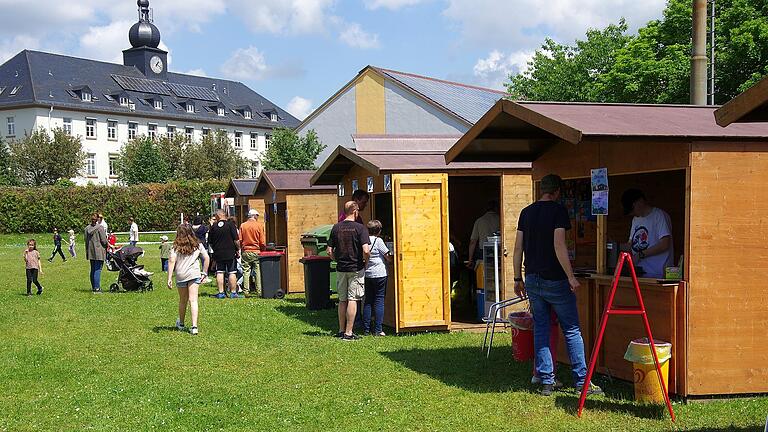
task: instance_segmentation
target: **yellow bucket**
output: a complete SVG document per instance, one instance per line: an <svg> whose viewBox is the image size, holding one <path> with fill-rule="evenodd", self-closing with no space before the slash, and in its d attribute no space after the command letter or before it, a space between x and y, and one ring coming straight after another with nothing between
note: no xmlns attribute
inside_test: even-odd
<svg viewBox="0 0 768 432"><path fill-rule="evenodd" d="M625 355L625 359L633 362L633 368L635 399L638 403L663 404L665 400L659 381L655 365L647 338L633 340L629 346ZM669 361L671 357L671 343L655 340L656 350L665 387L668 389Z"/></svg>

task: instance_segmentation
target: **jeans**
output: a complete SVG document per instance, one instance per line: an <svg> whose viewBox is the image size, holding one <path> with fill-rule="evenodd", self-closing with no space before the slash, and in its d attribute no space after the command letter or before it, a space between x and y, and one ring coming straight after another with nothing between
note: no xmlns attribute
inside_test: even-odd
<svg viewBox="0 0 768 432"><path fill-rule="evenodd" d="M39 269L34 268L32 269L26 269L26 280L27 294L31 294L31 287L33 283L38 289L38 293L42 292L42 288L43 289L38 280Z"/></svg>
<svg viewBox="0 0 768 432"><path fill-rule="evenodd" d="M563 332L572 368L574 386L578 387L584 384L586 378L587 370L583 340L581 334L575 295L571 290L567 280L553 281L542 279L536 275L527 275L525 286L531 306L534 318L534 344L537 372L543 384L554 384L555 380L553 360L550 349L550 341L551 311L554 310Z"/></svg>
<svg viewBox="0 0 768 432"><path fill-rule="evenodd" d="M364 332L369 333L370 329L372 311L375 316L374 334L382 333L382 327L384 311L384 305L387 282L387 276L378 278L365 278L365 293L363 309L363 324Z"/></svg>
<svg viewBox="0 0 768 432"><path fill-rule="evenodd" d="M74 244L70 244L69 247L69 252L72 258L74 258L77 256Z"/></svg>
<svg viewBox="0 0 768 432"><path fill-rule="evenodd" d="M101 272L103 265L104 261L98 260L90 260L90 280L93 291L100 291L101 289L100 284Z"/></svg>
<svg viewBox="0 0 768 432"><path fill-rule="evenodd" d="M161 258L161 266L162 272L167 272L168 270L168 258Z"/></svg>
<svg viewBox="0 0 768 432"><path fill-rule="evenodd" d="M53 251L51 256L48 261L52 261L57 254L61 257L63 261L66 261L66 257L64 255L62 251L61 244L55 244L55 247Z"/></svg>

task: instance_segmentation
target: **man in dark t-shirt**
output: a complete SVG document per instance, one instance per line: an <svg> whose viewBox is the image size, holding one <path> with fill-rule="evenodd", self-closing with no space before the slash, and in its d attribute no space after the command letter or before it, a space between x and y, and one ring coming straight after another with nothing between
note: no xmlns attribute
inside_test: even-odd
<svg viewBox="0 0 768 432"><path fill-rule="evenodd" d="M534 340L536 372L542 383L541 395L550 396L555 384L554 368L550 345L551 311L555 312L563 332L573 371L574 385L579 392L585 383L587 371L583 340L580 331L575 292L581 286L573 273L564 236L571 227L567 209L559 203L562 179L558 176L551 174L541 179L541 197L538 201L523 209L520 215L514 254L515 293L519 295L527 293L533 313L534 323ZM599 387L589 384L589 394L603 393ZM526 279L522 279L523 256L525 260Z"/></svg>
<svg viewBox="0 0 768 432"><path fill-rule="evenodd" d="M353 334L353 327L357 311L358 302L363 299L365 289L364 284L365 264L370 253L370 242L367 227L355 221L359 216L359 207L354 201L350 201L345 204L345 219L334 225L329 236L328 251L329 256L337 262L337 289L339 300L338 314L339 322L339 333L336 335L346 341L356 340L360 337Z"/></svg>
<svg viewBox="0 0 768 432"><path fill-rule="evenodd" d="M228 278L228 284L231 291L230 298L239 298L237 291L237 264L236 260L239 247L239 238L237 228L232 222L228 221L224 210L219 210L216 214L217 221L212 225L208 235L208 242L213 251L213 258L216 263L216 277L218 288L217 298L222 299L226 297L224 290L224 280L225 274Z"/></svg>

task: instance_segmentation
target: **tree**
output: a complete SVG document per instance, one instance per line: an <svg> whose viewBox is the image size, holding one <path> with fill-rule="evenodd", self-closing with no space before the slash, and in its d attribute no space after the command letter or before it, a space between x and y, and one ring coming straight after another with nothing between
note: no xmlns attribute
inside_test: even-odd
<svg viewBox="0 0 768 432"><path fill-rule="evenodd" d="M163 136L156 140L156 147L167 168L168 176L168 180L175 180L184 179L186 176L184 165L184 155L187 149L188 144L185 136L176 134L173 137Z"/></svg>
<svg viewBox="0 0 768 432"><path fill-rule="evenodd" d="M144 183L165 183L170 177L170 169L165 157L163 157L160 148L155 140L146 136L140 136L126 143L122 148L118 156L116 165L118 178L127 185L134 185Z"/></svg>
<svg viewBox="0 0 768 432"><path fill-rule="evenodd" d="M52 185L61 179L68 179L78 176L83 168L86 155L83 151L80 137L72 137L60 129L53 130L53 136L46 130L41 128L34 131L23 139L11 141L9 145L9 160L16 177L21 184L35 186Z"/></svg>
<svg viewBox="0 0 768 432"><path fill-rule="evenodd" d="M270 145L267 149L263 158L263 164L265 169L272 170L309 170L316 169L315 162L319 154L326 146L320 143L314 130L309 130L305 136L299 136L295 130L283 128L279 128L274 130Z"/></svg>
<svg viewBox="0 0 768 432"><path fill-rule="evenodd" d="M228 179L234 177L249 177L253 162L243 157L239 151L235 150L227 134L223 130L215 133L204 136L201 142L188 144L183 159L184 171L187 179Z"/></svg>
<svg viewBox="0 0 768 432"><path fill-rule="evenodd" d="M8 144L0 136L0 186L15 186L19 184L18 178L15 174L13 169L11 153Z"/></svg>

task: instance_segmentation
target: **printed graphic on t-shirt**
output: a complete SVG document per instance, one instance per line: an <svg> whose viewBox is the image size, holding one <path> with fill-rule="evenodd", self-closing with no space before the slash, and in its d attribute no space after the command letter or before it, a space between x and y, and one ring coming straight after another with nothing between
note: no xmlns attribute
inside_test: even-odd
<svg viewBox="0 0 768 432"><path fill-rule="evenodd" d="M648 249L649 245L649 233L648 229L644 226L640 224L635 230L632 237L632 248L635 252L639 252Z"/></svg>
<svg viewBox="0 0 768 432"><path fill-rule="evenodd" d="M220 229L221 228L224 226L224 221L219 221L217 225Z"/></svg>

